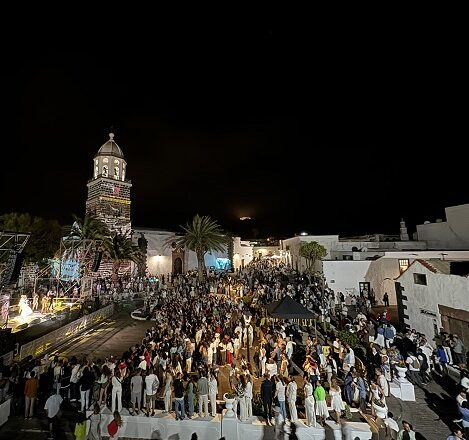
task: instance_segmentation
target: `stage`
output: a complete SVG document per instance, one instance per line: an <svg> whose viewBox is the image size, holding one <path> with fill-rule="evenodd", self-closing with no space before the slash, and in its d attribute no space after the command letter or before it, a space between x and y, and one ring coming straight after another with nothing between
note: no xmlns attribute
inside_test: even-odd
<svg viewBox="0 0 469 440"><path fill-rule="evenodd" d="M18 314L17 316L10 316L8 320L7 327L12 329L11 332L15 333L24 329L30 326L36 325L50 320L58 314L55 312L47 313L43 313L36 311L31 314L27 316L22 316Z"/></svg>

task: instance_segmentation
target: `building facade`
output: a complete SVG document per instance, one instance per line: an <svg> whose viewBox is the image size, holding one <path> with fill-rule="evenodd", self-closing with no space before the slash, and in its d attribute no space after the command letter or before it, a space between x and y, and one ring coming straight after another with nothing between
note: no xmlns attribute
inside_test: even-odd
<svg viewBox="0 0 469 440"><path fill-rule="evenodd" d="M398 286L402 291L403 320L407 327L414 328L419 332L424 333L430 339L442 329L449 333L457 334L465 342L466 348L469 343L469 281L467 274L464 276L452 274L455 269L454 263L461 263L461 261L433 260L416 260L396 279ZM467 264L465 272L469 272Z"/></svg>

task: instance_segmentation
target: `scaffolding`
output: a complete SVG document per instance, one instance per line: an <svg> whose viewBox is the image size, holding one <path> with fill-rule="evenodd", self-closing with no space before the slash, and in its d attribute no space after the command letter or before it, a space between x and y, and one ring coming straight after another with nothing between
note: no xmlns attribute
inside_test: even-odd
<svg viewBox="0 0 469 440"><path fill-rule="evenodd" d="M11 283L11 279L18 262L18 258L20 258L29 239L30 233L11 232L5 231L0 231L0 290Z"/></svg>

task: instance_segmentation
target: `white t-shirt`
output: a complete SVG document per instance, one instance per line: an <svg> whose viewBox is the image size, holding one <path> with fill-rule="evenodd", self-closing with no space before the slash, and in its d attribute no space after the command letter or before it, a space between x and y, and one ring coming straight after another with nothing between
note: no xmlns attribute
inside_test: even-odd
<svg viewBox="0 0 469 440"><path fill-rule="evenodd" d="M60 409L61 404L63 400L61 396L58 394L54 394L49 397L46 402L45 405L44 409L47 410L47 418L51 418L55 417L58 413Z"/></svg>
<svg viewBox="0 0 469 440"><path fill-rule="evenodd" d="M156 375L154 374L150 374L145 377L145 387L146 395L155 395L157 391L153 390L153 383L155 379L158 380Z"/></svg>
<svg viewBox="0 0 469 440"><path fill-rule="evenodd" d="M420 371L420 369L418 368L414 368L412 365L415 359L419 360L413 356L408 356L408 358L406 360L406 364L407 364L410 371Z"/></svg>

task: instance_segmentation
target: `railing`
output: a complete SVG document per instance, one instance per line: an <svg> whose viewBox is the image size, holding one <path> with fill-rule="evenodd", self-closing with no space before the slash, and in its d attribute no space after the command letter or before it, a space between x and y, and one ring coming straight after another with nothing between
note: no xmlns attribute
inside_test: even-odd
<svg viewBox="0 0 469 440"><path fill-rule="evenodd" d="M38 357L59 346L69 338L76 336L88 328L99 323L110 316L114 313L114 304L111 304L105 307L68 324L37 339L21 346L19 353L15 360L20 361L29 356Z"/></svg>

